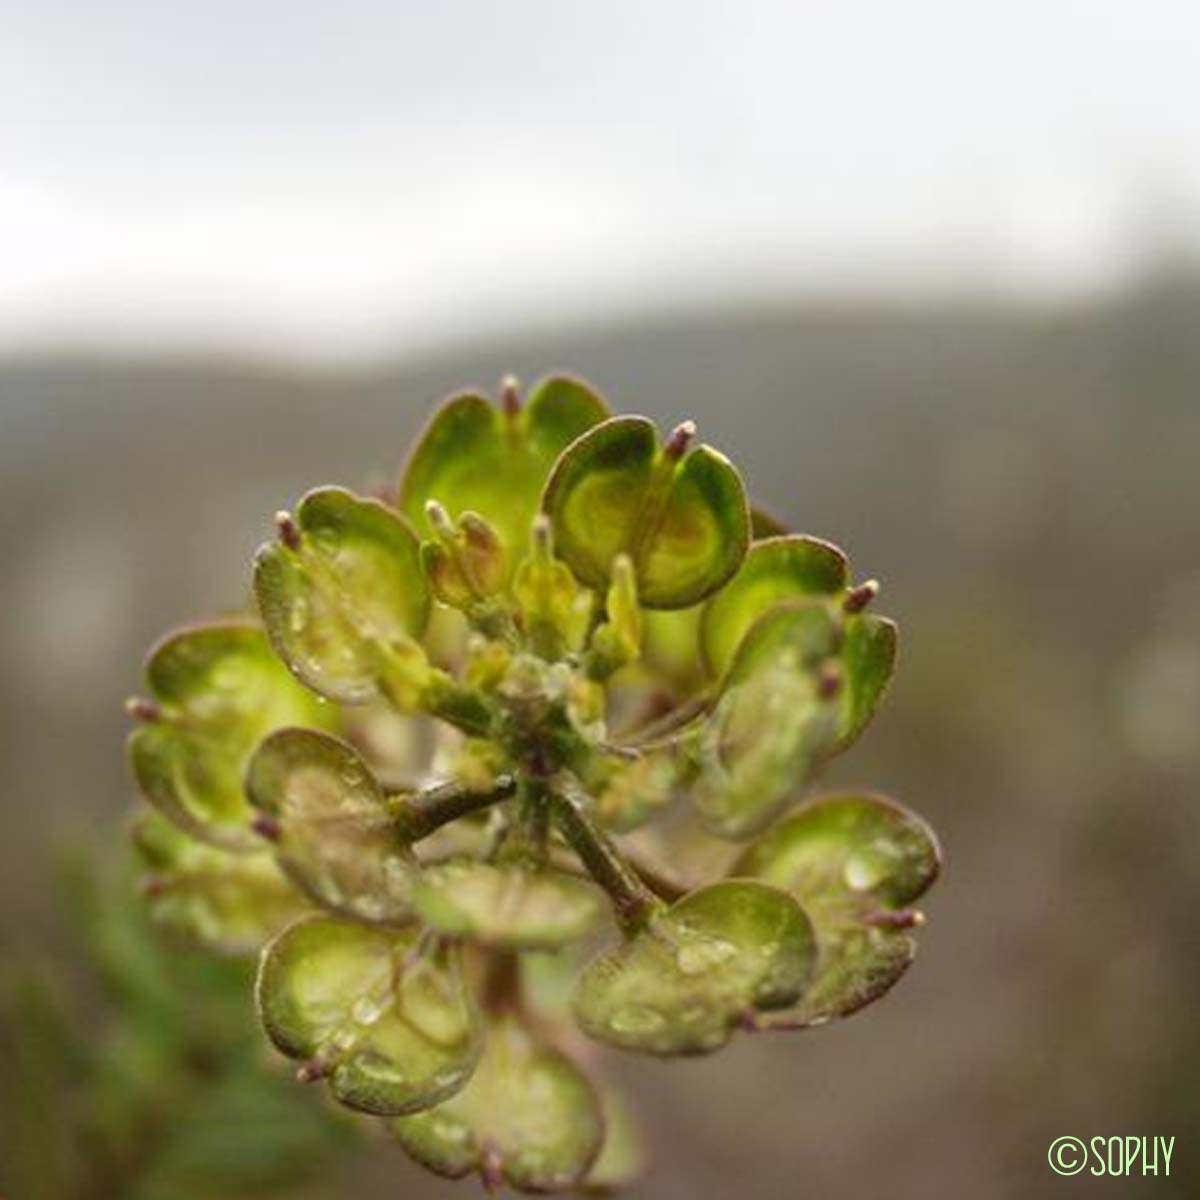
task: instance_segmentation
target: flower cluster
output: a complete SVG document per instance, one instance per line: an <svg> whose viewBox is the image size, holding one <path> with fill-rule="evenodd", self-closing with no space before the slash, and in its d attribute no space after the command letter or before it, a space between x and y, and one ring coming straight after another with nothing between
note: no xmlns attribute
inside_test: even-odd
<svg viewBox="0 0 1200 1200"><path fill-rule="evenodd" d="M741 1031L805 1029L851 1013L889 990L914 958L915 901L936 878L940 854L930 829L914 814L875 794L826 794L797 803L803 788L868 725L894 670L896 626L868 611L878 586L853 582L845 556L828 542L790 533L749 503L737 470L686 422L665 437L643 416L613 416L589 386L561 375L544 380L523 400L514 380L502 384L498 405L475 393L456 396L437 411L412 450L395 494L373 499L325 486L276 517L277 537L258 552L253 575L258 617L194 626L167 637L151 654L128 751L148 804L134 829L154 913L165 927L227 953L261 953L256 1002L267 1037L340 1104L378 1118L412 1156L437 1172L533 1191L617 1185L636 1171L636 1135L620 1100L596 1081L593 1042L661 1056L712 1053Z"/></svg>

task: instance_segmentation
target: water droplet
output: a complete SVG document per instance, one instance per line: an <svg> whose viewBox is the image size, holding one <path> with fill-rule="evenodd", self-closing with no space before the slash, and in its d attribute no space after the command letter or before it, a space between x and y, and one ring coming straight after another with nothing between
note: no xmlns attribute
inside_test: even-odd
<svg viewBox="0 0 1200 1200"><path fill-rule="evenodd" d="M843 879L848 887L856 891L865 891L874 888L884 881L892 870L899 855L895 847L887 841L878 840L867 847L851 855L847 860L843 868Z"/></svg>
<svg viewBox="0 0 1200 1200"><path fill-rule="evenodd" d="M218 664L212 675L212 681L215 687L222 690L231 691L238 689L244 682L243 673L237 664L232 662L223 662Z"/></svg>
<svg viewBox="0 0 1200 1200"><path fill-rule="evenodd" d="M353 1019L358 1023L365 1026L373 1025L381 1018L387 1007L386 1003L374 997L368 996L363 996L356 1001L351 1009Z"/></svg>
<svg viewBox="0 0 1200 1200"><path fill-rule="evenodd" d="M461 1145L466 1143L470 1136L470 1130L463 1122L444 1116L440 1116L433 1121L432 1134L439 1140L455 1145Z"/></svg>
<svg viewBox="0 0 1200 1200"><path fill-rule="evenodd" d="M449 1089L458 1087L464 1079L464 1071L458 1068L438 1072L433 1079L433 1086L438 1089Z"/></svg>
<svg viewBox="0 0 1200 1200"><path fill-rule="evenodd" d="M647 1007L630 1005L619 1009L612 1015L609 1024L614 1033L635 1035L652 1033L661 1029L666 1025L666 1019L658 1012Z"/></svg>
<svg viewBox="0 0 1200 1200"><path fill-rule="evenodd" d="M296 596L293 601L289 621L289 626L292 632L296 634L302 633L308 623L309 613L309 606L307 600L302 596Z"/></svg>
<svg viewBox="0 0 1200 1200"><path fill-rule="evenodd" d="M335 1058L351 1050L359 1039L356 1032L348 1027L344 1027L336 1032L330 1040L329 1046Z"/></svg>
<svg viewBox="0 0 1200 1200"><path fill-rule="evenodd" d="M359 916L365 919L373 921L383 920L388 914L383 902L377 897L369 893L365 893L353 897L353 906ZM346 904L351 898L346 895L345 889L331 882L328 890L332 898Z"/></svg>
<svg viewBox="0 0 1200 1200"><path fill-rule="evenodd" d="M738 953L737 947L729 942L714 938L704 938L691 941L680 947L676 954L676 965L683 974L691 976L702 974L725 962Z"/></svg>

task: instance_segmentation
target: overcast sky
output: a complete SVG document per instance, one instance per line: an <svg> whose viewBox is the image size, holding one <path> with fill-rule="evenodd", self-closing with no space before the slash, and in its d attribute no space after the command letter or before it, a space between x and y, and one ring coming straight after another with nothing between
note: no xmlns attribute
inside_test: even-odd
<svg viewBox="0 0 1200 1200"><path fill-rule="evenodd" d="M1129 270L1148 224L1192 231L1200 193L1200 4L1120 0L905 0L740 0L644 0L423 3L387 0L0 0L0 350L66 341L113 347L216 346L332 358L388 352L453 336L755 291L965 289L1057 295L1110 284Z"/></svg>

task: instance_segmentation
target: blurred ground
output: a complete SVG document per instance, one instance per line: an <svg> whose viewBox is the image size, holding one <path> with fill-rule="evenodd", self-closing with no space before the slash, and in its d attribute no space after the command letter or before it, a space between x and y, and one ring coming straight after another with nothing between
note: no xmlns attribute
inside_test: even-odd
<svg viewBox="0 0 1200 1200"><path fill-rule="evenodd" d="M889 999L841 1026L785 1040L743 1040L715 1059L671 1065L614 1059L652 1130L653 1172L635 1194L665 1200L701 1197L1059 1197L1084 1191L1049 1172L1045 1149L1059 1135L1154 1134L1177 1137L1172 1178L1146 1181L1146 1196L1200 1196L1197 995L1200 973L1200 286L1163 275L1115 302L1048 313L983 306L771 309L498 343L366 375L318 376L214 362L10 361L0 365L0 797L0 930L10 951L55 944L56 924L46 880L48 847L64 827L106 840L128 803L120 700L137 686L141 653L165 627L238 604L246 594L248 559L275 510L315 483L389 479L430 404L455 387L563 366L589 377L616 405L672 422L689 416L743 467L758 496L797 528L834 539L885 586L879 607L902 622L902 665L889 704L834 779L888 790L929 817L944 839L947 863L916 968ZM453 1195L384 1147L316 1195Z"/></svg>

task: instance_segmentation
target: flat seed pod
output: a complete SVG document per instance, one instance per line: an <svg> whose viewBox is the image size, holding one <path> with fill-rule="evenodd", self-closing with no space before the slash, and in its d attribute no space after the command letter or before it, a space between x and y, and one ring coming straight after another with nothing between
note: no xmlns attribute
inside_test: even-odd
<svg viewBox="0 0 1200 1200"><path fill-rule="evenodd" d="M416 950L417 930L383 930L321 916L304 918L285 929L264 951L255 992L260 1016L270 1040L288 1057L307 1060L309 1077L325 1076L332 1096L350 1108L386 1117L414 1113L440 1103L466 1084L475 1066L481 1047L481 1024L474 1002L463 981L456 950L446 947L421 953Z"/></svg>
<svg viewBox="0 0 1200 1200"><path fill-rule="evenodd" d="M263 848L248 828L251 813L243 793L242 774L246 758L264 734L281 725L302 724L329 727L335 713L293 680L272 652L263 631L253 624L226 622L186 629L168 636L151 652L145 672L154 701L155 719L133 731L127 744L131 765L141 792L158 811L193 837L224 849L252 852Z"/></svg>
<svg viewBox="0 0 1200 1200"><path fill-rule="evenodd" d="M467 859L458 859L436 864L423 870L413 892L413 905L421 918L441 933L499 947L530 949L551 949L589 934L607 911L604 895L588 881L548 868L539 868L520 859L493 864Z"/></svg>
<svg viewBox="0 0 1200 1200"><path fill-rule="evenodd" d="M836 738L839 710L836 698L826 693L822 673L836 653L841 628L825 604L801 601L777 605L762 616L743 637L713 715L691 735L692 755L697 772L691 791L694 806L709 831L722 837L736 839L751 836L773 820L828 753Z"/></svg>
<svg viewBox="0 0 1200 1200"><path fill-rule="evenodd" d="M660 682L676 696L686 696L697 692L708 682L700 651L699 630L704 606L700 604L677 610L646 610L643 615L644 624L641 661L654 680Z"/></svg>
<svg viewBox="0 0 1200 1200"><path fill-rule="evenodd" d="M599 1154L604 1132L601 1102L586 1075L560 1051L537 1039L512 1016L500 1016L488 1028L484 1053L473 1079L461 1092L435 1109L387 1123L389 1130L414 1159L441 1175L456 1179L477 1171L491 1187L503 1184L522 1192L562 1191L581 1183Z"/></svg>
<svg viewBox="0 0 1200 1200"><path fill-rule="evenodd" d="M730 880L700 888L654 916L647 926L619 947L596 958L579 977L573 1009L581 1029L595 1039L627 1049L660 1055L706 1054L723 1046L743 1014L787 1006L800 995L809 979L815 956L815 940L804 910L784 891L752 881Z"/></svg>
<svg viewBox="0 0 1200 1200"><path fill-rule="evenodd" d="M413 525L426 536L433 535L424 507L429 500L436 500L455 518L470 510L481 515L500 533L511 569L524 554L541 491L559 453L582 433L608 416L607 406L585 383L562 375L539 382L524 406L514 411L496 408L479 394L465 394L451 399L436 412L417 443L405 467L400 489L400 506Z"/></svg>
<svg viewBox="0 0 1200 1200"><path fill-rule="evenodd" d="M642 417L617 417L596 426L565 451L552 471L541 505L552 521L557 553L585 585L598 589L608 586L614 560L621 554L628 554L634 566L640 603L647 608L674 609L693 605L721 587L736 572L749 544L750 526L745 493L738 473L725 457L707 445L686 449L686 433L673 435L667 446L661 448L655 424Z"/></svg>
<svg viewBox="0 0 1200 1200"><path fill-rule="evenodd" d="M305 495L294 517L282 521L284 536L258 550L253 584L265 627L278 654L301 681L323 696L350 704L365 703L383 695L410 706L429 669L415 640L423 633L431 607L428 586L421 569L418 538L401 516L379 501L359 498L341 488L320 488Z"/></svg>
<svg viewBox="0 0 1200 1200"><path fill-rule="evenodd" d="M848 580L848 565L844 555L832 544L809 537L792 535L757 541L751 547L734 577L704 607L701 625L701 643L707 666L713 678L721 678L732 663L743 637L758 618L780 601L814 597L837 598L844 593Z"/></svg>
<svg viewBox="0 0 1200 1200"><path fill-rule="evenodd" d="M253 807L270 819L271 837L280 867L314 902L333 912L368 922L398 923L412 918L411 895L418 861L408 845L399 838L382 789L355 749L336 738L309 729L291 728L276 731L258 746L246 770L246 793Z"/></svg>
<svg viewBox="0 0 1200 1200"><path fill-rule="evenodd" d="M916 951L914 939L903 931L917 919L888 919L921 896L933 883L940 869L940 852L935 836L923 820L897 804L878 796L847 794L821 798L804 805L749 847L736 862L731 874L758 878L789 891L803 905L816 930L820 952L814 981L795 1011L784 1015L784 1023L817 1023L853 1012L885 993L907 969Z"/></svg>
<svg viewBox="0 0 1200 1200"><path fill-rule="evenodd" d="M145 812L133 824L133 843L139 860L149 873L143 884L152 921L170 934L222 954L241 955L256 952L267 940L304 911L306 905L267 853L234 855L193 840L156 812Z"/></svg>
<svg viewBox="0 0 1200 1200"><path fill-rule="evenodd" d="M860 736L870 722L885 694L895 669L897 646L897 627L892 621L869 614L850 616L846 622L843 648L841 654L843 685L839 702L839 728L836 752L844 751Z"/></svg>
<svg viewBox="0 0 1200 1200"><path fill-rule="evenodd" d="M630 761L614 762L604 773L604 777L594 789L597 816L604 828L623 833L638 828L670 804L675 795L679 777L679 768L673 755L665 752L644 754Z"/></svg>

